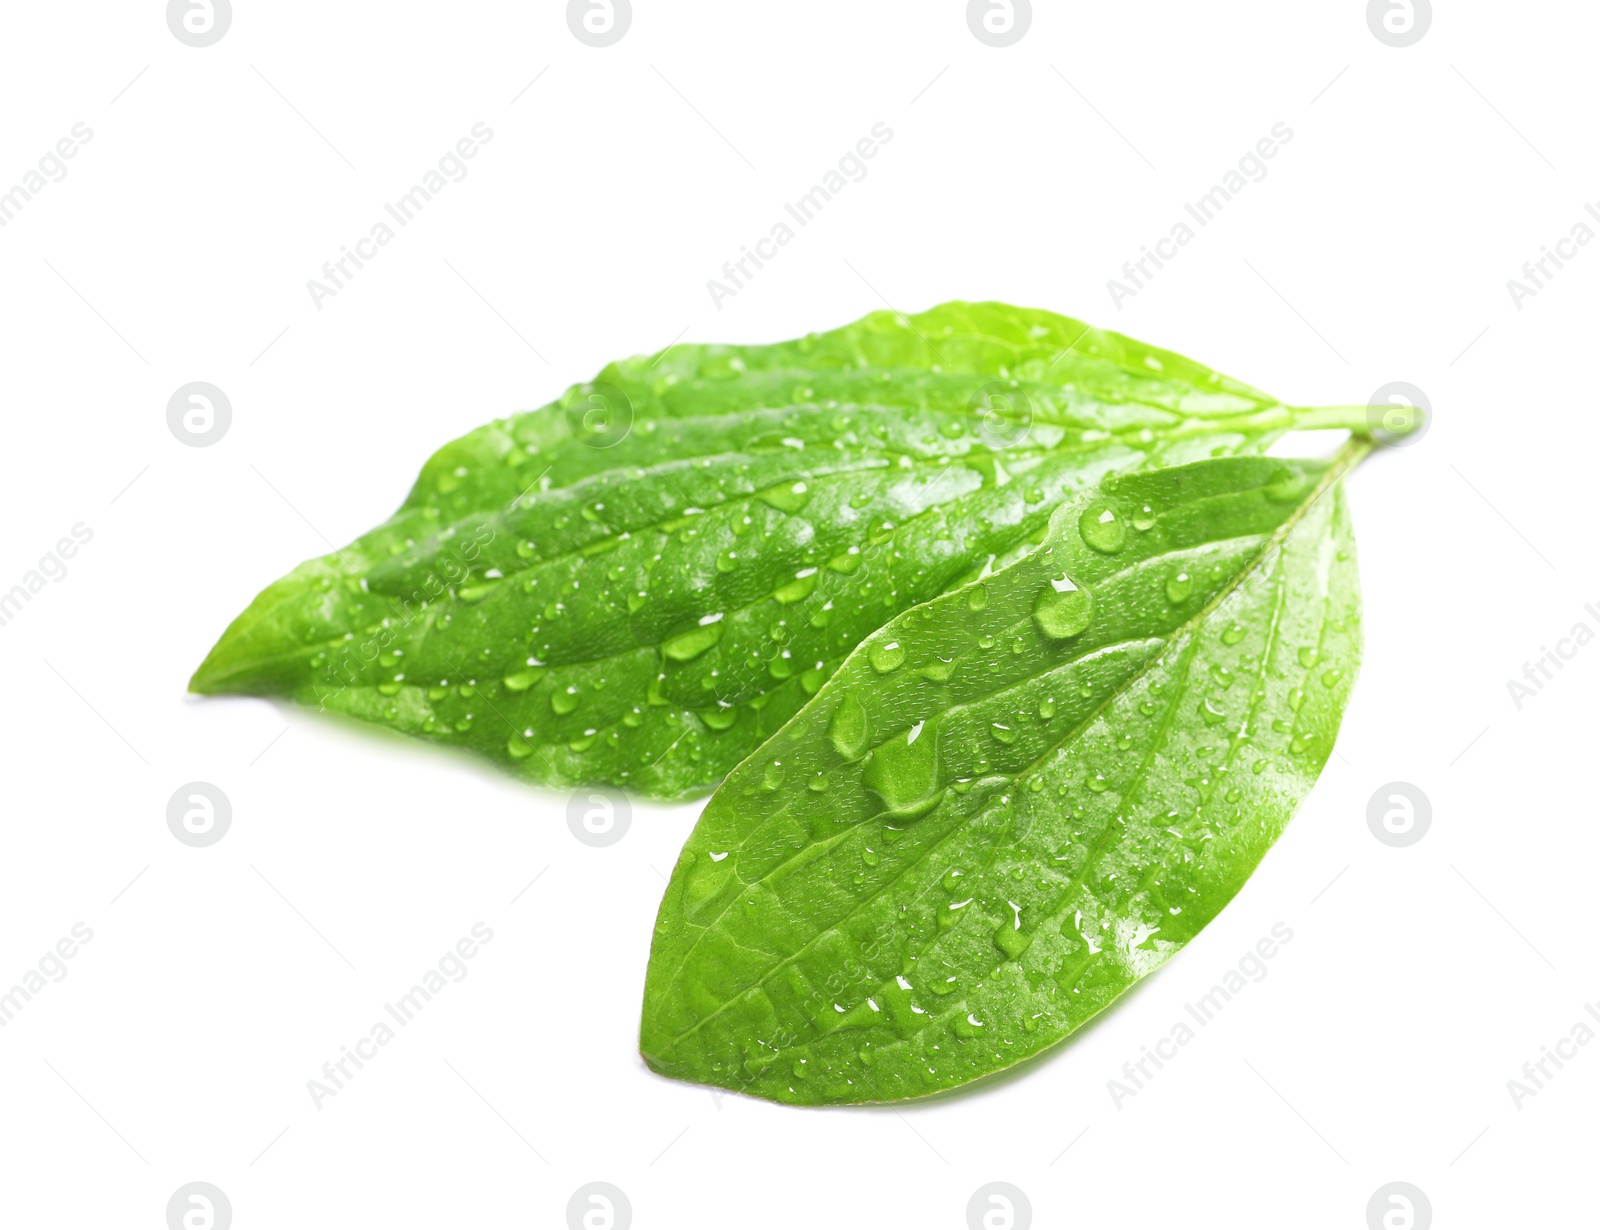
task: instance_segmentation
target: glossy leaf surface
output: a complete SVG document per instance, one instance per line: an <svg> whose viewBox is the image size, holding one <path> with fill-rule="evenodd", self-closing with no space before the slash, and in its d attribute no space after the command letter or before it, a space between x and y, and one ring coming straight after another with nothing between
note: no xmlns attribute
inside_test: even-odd
<svg viewBox="0 0 1600 1230"><path fill-rule="evenodd" d="M1058 503L1109 474L1223 454L1258 452L1289 427L1324 422L1172 353L1041 311L953 303L910 318L879 312L841 330L771 346L687 345L614 365L548 407L490 424L439 450L395 516L341 551L304 564L260 594L226 632L190 682L192 690L282 696L481 753L526 779L549 784L607 783L665 799L707 790L793 716L859 641L892 617L1028 550Z"/></svg>
<svg viewBox="0 0 1600 1230"><path fill-rule="evenodd" d="M1289 820L1329 757L1360 658L1359 603L1354 546L1338 476L1368 445L1352 442L1331 465L1237 457L1114 478L1056 511L1043 544L1010 567L900 615L866 640L794 720L729 777L709 802L673 873L657 922L644 1001L640 1049L656 1071L795 1104L877 1101L935 1093L1010 1066L1066 1037L1192 938L1233 897Z"/></svg>

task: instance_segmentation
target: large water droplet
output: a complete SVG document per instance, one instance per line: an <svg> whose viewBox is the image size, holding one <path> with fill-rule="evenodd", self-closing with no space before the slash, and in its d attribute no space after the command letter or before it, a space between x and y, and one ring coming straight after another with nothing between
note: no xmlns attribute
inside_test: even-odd
<svg viewBox="0 0 1600 1230"><path fill-rule="evenodd" d="M694 659L718 642L722 634L721 614L704 617L698 627L670 639L663 646L663 652L669 660L684 662Z"/></svg>
<svg viewBox="0 0 1600 1230"><path fill-rule="evenodd" d="M542 666L530 666L529 668L505 676L502 682L506 689L513 692L522 692L528 690L546 672Z"/></svg>
<svg viewBox="0 0 1600 1230"><path fill-rule="evenodd" d="M855 761L865 754L870 742L871 731L869 718L863 707L853 694L846 693L836 708L828 728L829 737L839 755L846 761Z"/></svg>
<svg viewBox="0 0 1600 1230"><path fill-rule="evenodd" d="M794 579L774 591L772 597L781 604L791 604L802 600L810 595L816 588L818 576L818 568L808 567L797 572Z"/></svg>
<svg viewBox="0 0 1600 1230"><path fill-rule="evenodd" d="M1124 547L1126 539L1126 527L1124 522L1108 504L1097 503L1092 505L1081 514L1079 520L1080 535L1085 543L1095 550L1107 554L1115 554Z"/></svg>
<svg viewBox="0 0 1600 1230"><path fill-rule="evenodd" d="M891 816L904 819L913 819L924 815L936 805L941 794L935 732L925 731L923 722L896 735L875 749L863 771L863 784L880 799L884 809Z"/></svg>
<svg viewBox="0 0 1600 1230"><path fill-rule="evenodd" d="M896 640L876 641L869 647L868 654L869 660L874 669L880 673L887 674L899 668L905 660L905 648Z"/></svg>
<svg viewBox="0 0 1600 1230"><path fill-rule="evenodd" d="M1190 597L1194 588L1193 577L1186 571L1179 571L1167 579L1165 583L1165 593L1170 603L1177 604L1182 603Z"/></svg>
<svg viewBox="0 0 1600 1230"><path fill-rule="evenodd" d="M1050 639L1062 639L1078 635L1088 626L1092 615L1093 605L1090 591L1078 588L1067 575L1050 581L1041 591L1035 603L1034 618L1041 632Z"/></svg>
<svg viewBox="0 0 1600 1230"><path fill-rule="evenodd" d="M737 709L733 705L709 710L700 711L699 715L707 727L714 731L724 731L732 727L737 720Z"/></svg>
<svg viewBox="0 0 1600 1230"><path fill-rule="evenodd" d="M782 483L757 493L758 498L775 508L787 513L796 513L805 506L809 499L808 485L803 481Z"/></svg>

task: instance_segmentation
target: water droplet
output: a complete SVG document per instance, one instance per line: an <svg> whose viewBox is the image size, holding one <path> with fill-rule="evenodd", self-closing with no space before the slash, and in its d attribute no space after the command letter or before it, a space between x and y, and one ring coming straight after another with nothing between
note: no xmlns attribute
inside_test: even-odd
<svg viewBox="0 0 1600 1230"><path fill-rule="evenodd" d="M514 734L507 742L507 753L514 760L524 759L531 755L534 749L523 736Z"/></svg>
<svg viewBox="0 0 1600 1230"><path fill-rule="evenodd" d="M1066 575L1053 579L1041 591L1035 603L1034 619L1041 632L1050 639L1063 639L1081 634L1090 622L1093 609L1092 597L1088 590L1078 588Z"/></svg>
<svg viewBox="0 0 1600 1230"><path fill-rule="evenodd" d="M1224 644L1231 646L1236 645L1245 636L1245 629L1236 622L1228 626L1222 634L1221 638Z"/></svg>
<svg viewBox="0 0 1600 1230"><path fill-rule="evenodd" d="M1168 578L1165 584L1165 592L1169 601L1174 604L1182 603L1190 597L1193 591L1194 585L1192 577L1185 571L1181 571Z"/></svg>
<svg viewBox="0 0 1600 1230"><path fill-rule="evenodd" d="M494 591L498 585L498 579L494 579L484 582L463 586L457 590L457 596L462 602L471 604L480 601Z"/></svg>
<svg viewBox="0 0 1600 1230"><path fill-rule="evenodd" d="M872 667L881 674L891 673L903 664L905 657L904 647L896 640L874 642L869 646L868 655Z"/></svg>
<svg viewBox="0 0 1600 1230"><path fill-rule="evenodd" d="M1318 654L1315 648L1308 646L1302 646L1297 653L1297 660L1303 668L1309 669L1315 666L1318 660Z"/></svg>
<svg viewBox="0 0 1600 1230"><path fill-rule="evenodd" d="M757 497L776 509L791 514L800 511L810 499L807 484L803 481L782 483L757 493Z"/></svg>
<svg viewBox="0 0 1600 1230"><path fill-rule="evenodd" d="M808 790L814 793L824 793L829 790L831 783L829 776L824 772L819 771L808 780L807 784Z"/></svg>
<svg viewBox="0 0 1600 1230"><path fill-rule="evenodd" d="M550 704L553 711L559 715L569 714L575 710L578 703L577 688L570 685L566 688L553 691L550 697Z"/></svg>
<svg viewBox="0 0 1600 1230"><path fill-rule="evenodd" d="M1108 504L1097 503L1092 505L1079 516L1079 530L1083 541L1094 550L1107 554L1115 554L1124 548L1126 537L1126 528L1124 522Z"/></svg>
<svg viewBox="0 0 1600 1230"><path fill-rule="evenodd" d="M1056 705L1053 699L1047 699L1039 703L1038 710L1038 716L1043 720L1049 720L1054 717L1056 710Z"/></svg>
<svg viewBox="0 0 1600 1230"><path fill-rule="evenodd" d="M995 636L986 634L979 638L978 644L981 649L988 649L993 647L995 643Z"/></svg>
<svg viewBox="0 0 1600 1230"><path fill-rule="evenodd" d="M1149 531L1156 524L1156 516L1150 504L1146 504L1131 517L1131 524L1136 531L1145 532Z"/></svg>
<svg viewBox="0 0 1600 1230"><path fill-rule="evenodd" d="M670 639L663 646L663 652L668 659L681 662L690 661L706 651L719 641L722 635L721 614L703 618L698 627Z"/></svg>
<svg viewBox="0 0 1600 1230"><path fill-rule="evenodd" d="M529 689L546 672L543 666L530 666L529 668L505 676L502 682L504 687L511 692L523 692Z"/></svg>
<svg viewBox="0 0 1600 1230"><path fill-rule="evenodd" d="M797 572L794 579L774 591L772 597L781 604L791 604L802 600L810 595L816 588L818 577L818 568L808 567Z"/></svg>
<svg viewBox="0 0 1600 1230"><path fill-rule="evenodd" d="M1017 732L1009 726L997 722L991 724L990 731L994 738L1003 744L1009 745L1014 743L1017 737Z"/></svg>
<svg viewBox="0 0 1600 1230"><path fill-rule="evenodd" d="M1201 714L1207 725L1215 725L1227 720L1226 710L1213 698L1207 697L1203 702L1201 708Z"/></svg>
<svg viewBox="0 0 1600 1230"><path fill-rule="evenodd" d="M1103 793L1110 789L1110 783L1101 774L1097 774L1092 778L1088 779L1086 783L1088 789L1094 793Z"/></svg>
<svg viewBox="0 0 1600 1230"><path fill-rule="evenodd" d="M699 715L707 727L714 731L724 731L732 727L737 720L737 709L731 705L710 710L700 711Z"/></svg>
<svg viewBox="0 0 1600 1230"><path fill-rule="evenodd" d="M1333 687L1339 682L1343 674L1342 670L1338 668L1331 668L1322 674L1320 678L1321 683L1326 687Z"/></svg>
<svg viewBox="0 0 1600 1230"><path fill-rule="evenodd" d="M1015 903L1007 902L1013 912L1013 919L1002 924L995 932L993 937L996 944L1009 959L1016 960L1024 953L1031 943L1032 935L1022 931L1020 916L1021 910Z"/></svg>
<svg viewBox="0 0 1600 1230"><path fill-rule="evenodd" d="M870 742L871 731L869 718L864 708L853 694L846 693L837 706L830 721L828 731L830 739L837 753L847 762L855 761L865 754Z"/></svg>
<svg viewBox="0 0 1600 1230"><path fill-rule="evenodd" d="M880 799L885 811L893 817L913 819L924 815L936 805L941 793L938 771L937 740L933 732L923 733L923 722L892 738L875 749L862 774L863 785Z"/></svg>
<svg viewBox="0 0 1600 1230"><path fill-rule="evenodd" d="M968 608L975 611L983 609L987 605L989 596L987 587L981 583L972 587L968 594Z"/></svg>
<svg viewBox="0 0 1600 1230"><path fill-rule="evenodd" d="M723 550L717 557L716 562L717 570L722 573L731 573L739 567L737 552L731 549Z"/></svg>
<svg viewBox="0 0 1600 1230"><path fill-rule="evenodd" d="M847 575L855 572L861 567L863 560L859 547L852 546L845 552L829 560L828 566L831 570Z"/></svg>

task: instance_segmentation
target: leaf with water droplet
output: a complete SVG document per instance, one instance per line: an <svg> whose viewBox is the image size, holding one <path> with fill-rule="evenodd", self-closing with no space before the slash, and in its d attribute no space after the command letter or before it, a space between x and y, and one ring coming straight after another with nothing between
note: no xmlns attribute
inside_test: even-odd
<svg viewBox="0 0 1600 1230"><path fill-rule="evenodd" d="M640 1048L655 1071L791 1103L879 1101L933 1094L1018 1062L1069 1035L1195 936L1235 894L1308 792L1331 749L1359 657L1358 599L1350 523L1337 479L1362 451L1357 445L1330 467L1262 458L1221 459L1117 477L1059 507L1038 547L982 579L987 600L976 610L960 589L897 616L854 653L772 742L793 772L775 791L752 792L764 755L739 767L706 806L662 901L647 979ZM691 913L690 875L707 850L738 850L744 909ZM1109 553L1083 537L1084 514L1128 516L1148 506L1152 525ZM1040 617L1041 595L1093 594L1093 615L1068 637ZM1308 687L1295 648L1319 645L1316 678L1342 670L1329 686ZM1270 726L1294 688L1304 696L1284 734ZM1276 498L1282 483L1311 475L1298 504ZM1223 642L1237 627L1259 655L1245 659ZM897 670L879 671L872 650L897 646ZM1180 604L1166 590L1178 574L1193 582ZM1274 772L1253 771L1270 747ZM810 787L825 772L826 794Z"/></svg>
<svg viewBox="0 0 1600 1230"><path fill-rule="evenodd" d="M835 663L888 620L1034 548L1054 509L1104 477L1222 453L1256 453L1308 414L1179 356L1054 314L998 304L951 304L909 317L883 312L837 330L770 345L728 346L682 342L657 355L621 360L543 408L491 422L437 451L394 516L335 553L306 563L262 592L227 630L191 680L192 690L280 696L477 752L527 780L554 785L605 783L668 799L708 790L794 715L817 689L816 662ZM360 460L308 450L299 486L332 482ZM433 694L434 682L471 666L489 697ZM723 701L753 716L712 737L701 715ZM792 614L779 670L764 634L775 616ZM1116 506L1137 530L1161 506L1141 498ZM519 692L530 655L544 664L544 675ZM550 701L572 686L584 702L572 711ZM717 632L695 622L708 611L725 613ZM1278 499L1302 478L1286 470Z"/></svg>

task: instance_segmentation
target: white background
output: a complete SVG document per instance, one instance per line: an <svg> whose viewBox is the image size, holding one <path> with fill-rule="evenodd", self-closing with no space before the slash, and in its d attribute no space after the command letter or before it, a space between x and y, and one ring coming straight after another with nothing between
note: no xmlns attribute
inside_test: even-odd
<svg viewBox="0 0 1600 1230"><path fill-rule="evenodd" d="M637 0L631 30L605 50L578 42L559 3L237 3L227 37L196 50L169 33L159 0L7 7L0 42L0 191L81 121L94 138L0 233L0 379L4 408L0 590L15 584L79 521L94 539L0 634L6 791L0 881L0 987L12 983L80 920L95 937L0 1033L0 1203L15 1226L160 1227L173 1190L200 1179L228 1193L236 1226L565 1226L568 1196L592 1179L626 1191L637 1227L953 1227L980 1184L1003 1179L1028 1193L1036 1226L1364 1227L1369 1196L1393 1179L1421 1187L1441 1228L1591 1224L1600 1046L1589 1046L1519 1111L1505 1085L1600 999L1593 943L1595 645L1518 711L1505 683L1600 603L1593 540L1597 244L1517 310L1505 284L1600 201L1593 104L1594 5L1441 3L1426 38L1397 51L1371 34L1361 0L1038 4L1027 37L1000 51L975 39L958 0L770 4ZM615 357L689 340L767 341L959 297L1058 309L1169 346L1301 404L1361 402L1390 380L1421 386L1437 416L1422 442L1376 455L1351 481L1366 604L1367 656L1335 757L1294 823L1241 895L1196 942L1102 1019L1020 1075L923 1104L826 1112L783 1108L653 1077L635 1054L640 989L658 894L699 807L639 807L622 842L593 850L567 831L565 802L447 753L265 701L191 699L183 686L214 638L263 584L386 517L433 448L491 418L541 404ZM748 288L715 310L704 285L880 120L894 140ZM1146 290L1116 309L1105 285L1280 120L1294 141ZM479 920L495 938L424 1014L319 1111L305 1086ZM480 120L494 140L342 293L314 308L305 284ZM1295 937L1241 997L1121 1110L1106 1085L1279 920ZM167 430L167 397L195 379L228 392L234 425L214 447L186 448ZM192 850L167 831L167 799L196 778L227 792L234 824L217 846ZM1380 844L1365 823L1368 798L1400 779L1432 799L1432 830L1407 850Z"/></svg>

